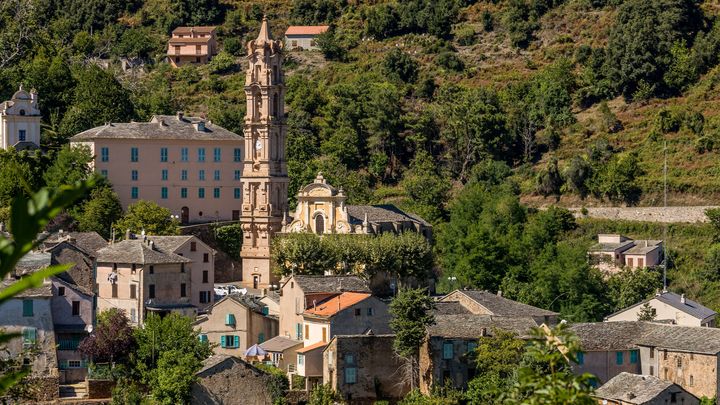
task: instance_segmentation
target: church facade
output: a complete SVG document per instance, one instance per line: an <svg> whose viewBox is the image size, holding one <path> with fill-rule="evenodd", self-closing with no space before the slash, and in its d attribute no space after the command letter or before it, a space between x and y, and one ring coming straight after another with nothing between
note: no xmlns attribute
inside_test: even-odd
<svg viewBox="0 0 720 405"><path fill-rule="evenodd" d="M40 136L41 114L38 105L38 93L34 90L27 92L21 84L18 91L14 93L11 99L0 104L0 148L7 150L13 148L17 150L36 149L40 148Z"/></svg>

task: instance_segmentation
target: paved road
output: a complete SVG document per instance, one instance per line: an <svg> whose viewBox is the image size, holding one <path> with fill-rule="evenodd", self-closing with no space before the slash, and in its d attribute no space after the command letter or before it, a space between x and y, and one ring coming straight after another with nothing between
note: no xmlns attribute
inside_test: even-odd
<svg viewBox="0 0 720 405"><path fill-rule="evenodd" d="M709 208L720 208L717 206L687 206L683 207L587 207L588 217L595 218L653 222L674 223L684 223L707 222L704 211ZM581 208L569 208L574 212L576 217L584 217L581 213Z"/></svg>

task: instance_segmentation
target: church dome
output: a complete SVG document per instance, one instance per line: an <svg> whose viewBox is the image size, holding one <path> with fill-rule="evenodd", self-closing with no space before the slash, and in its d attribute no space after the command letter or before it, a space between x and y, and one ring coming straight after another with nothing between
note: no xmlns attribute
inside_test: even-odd
<svg viewBox="0 0 720 405"><path fill-rule="evenodd" d="M24 90L22 85L20 85L19 90L14 93L12 97L12 99L17 100L30 100L31 98L30 94L26 91Z"/></svg>

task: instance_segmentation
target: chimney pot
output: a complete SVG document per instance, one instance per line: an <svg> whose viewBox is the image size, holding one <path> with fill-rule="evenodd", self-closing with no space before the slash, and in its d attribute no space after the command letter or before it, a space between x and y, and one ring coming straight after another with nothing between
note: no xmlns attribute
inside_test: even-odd
<svg viewBox="0 0 720 405"><path fill-rule="evenodd" d="M178 111L176 114L177 119L180 121L184 120L183 119L183 115L185 114L181 111Z"/></svg>
<svg viewBox="0 0 720 405"><path fill-rule="evenodd" d="M126 240L130 240L132 236L131 233L130 229L127 229L125 234L125 238Z"/></svg>
<svg viewBox="0 0 720 405"><path fill-rule="evenodd" d="M502 291L500 290L498 290L497 295L498 297L502 297Z"/></svg>
<svg viewBox="0 0 720 405"><path fill-rule="evenodd" d="M681 294L681 303L685 304L686 303L686 299L684 294Z"/></svg>

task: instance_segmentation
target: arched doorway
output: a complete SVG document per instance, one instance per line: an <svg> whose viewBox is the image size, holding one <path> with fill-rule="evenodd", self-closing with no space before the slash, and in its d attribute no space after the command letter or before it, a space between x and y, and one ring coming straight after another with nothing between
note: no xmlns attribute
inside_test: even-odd
<svg viewBox="0 0 720 405"><path fill-rule="evenodd" d="M185 225L189 223L189 208L187 207L182 207L181 210L181 222L184 226Z"/></svg>
<svg viewBox="0 0 720 405"><path fill-rule="evenodd" d="M315 230L316 234L321 235L324 233L325 227L324 222L324 217L322 214L318 214L315 218Z"/></svg>

